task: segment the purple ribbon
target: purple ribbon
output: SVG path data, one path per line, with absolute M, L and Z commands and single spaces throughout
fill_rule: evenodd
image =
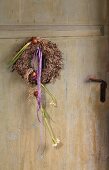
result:
M 32 68 L 34 68 L 34 69 L 37 74 L 37 76 L 32 78 L 34 79 L 32 80 L 36 80 L 37 82 L 37 89 L 38 93 L 37 98 L 37 116 L 39 121 L 40 121 L 38 113 L 41 107 L 41 79 L 42 65 L 42 53 L 41 48 L 37 47 L 37 50 L 34 52 L 33 57 L 31 64 Z M 37 67 L 36 65 L 37 62 Z
M 43 121 L 42 116 L 41 114 L 39 119 L 39 114 L 38 114 L 41 108 L 41 79 L 42 65 L 42 52 L 40 47 L 37 47 L 37 49 L 33 56 L 32 62 L 31 65 L 35 70 L 37 73 L 37 77 L 35 78 L 37 81 L 37 88 L 38 94 L 36 99 L 37 101 L 37 117 L 40 123 L 40 136 L 41 148 L 43 145 Z M 35 63 L 36 65 L 36 59 L 37 61 L 37 67 L 36 67 Z
M 38 62 L 37 75 L 37 87 L 38 91 L 37 102 L 38 107 L 37 108 L 37 112 L 40 110 L 41 106 L 41 79 L 42 65 L 42 52 L 40 48 L 38 46 L 37 51 L 37 56 Z
M 38 92 L 37 101 L 37 115 L 39 119 L 38 113 L 41 108 L 41 79 L 42 65 L 42 52 L 40 48 L 38 47 L 36 52 L 37 56 L 38 63 L 37 74 L 37 88 Z M 43 124 L 42 115 L 41 115 L 39 120 L 40 122 L 40 134 L 41 148 L 43 145 Z M 41 155 L 42 157 L 42 152 Z

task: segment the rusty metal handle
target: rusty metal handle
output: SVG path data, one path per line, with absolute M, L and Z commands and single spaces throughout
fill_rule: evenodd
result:
M 98 79 L 90 77 L 88 80 L 89 82 L 93 82 L 100 83 L 100 100 L 101 102 L 105 102 L 106 98 L 106 94 L 107 82 L 101 79 Z

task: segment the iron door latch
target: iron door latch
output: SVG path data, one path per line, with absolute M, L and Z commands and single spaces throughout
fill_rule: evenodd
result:
M 106 98 L 106 94 L 107 82 L 101 79 L 97 79 L 95 78 L 89 77 L 88 82 L 91 82 L 100 83 L 100 100 L 101 102 L 105 102 Z

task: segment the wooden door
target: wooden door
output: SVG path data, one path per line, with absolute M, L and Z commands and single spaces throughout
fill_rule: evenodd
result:
M 50 0 L 15 0 L 1 0 L 0 3 L 0 170 L 108 170 L 109 164 L 109 128 L 108 124 L 109 120 L 109 93 L 107 88 L 107 99 L 105 103 L 100 103 L 99 98 L 100 92 L 98 83 L 86 83 L 86 79 L 88 75 L 93 75 L 107 81 L 109 84 L 109 68 L 108 64 L 109 52 L 108 36 L 102 33 L 107 21 L 107 1 L 105 0 L 55 0 L 56 1 Z M 42 158 L 37 150 L 39 143 L 39 125 L 35 123 L 34 113 L 36 108 L 35 105 L 35 99 L 29 104 L 27 97 L 28 90 L 26 84 L 20 78 L 18 75 L 9 71 L 6 64 L 19 48 L 20 44 L 32 36 L 40 36 L 56 42 L 63 53 L 64 63 L 64 68 L 61 73 L 61 78 L 54 83 L 47 86 L 56 96 L 58 103 L 58 107 L 56 110 L 49 107 L 49 111 L 53 120 L 52 124 L 58 137 L 60 138 L 62 145 L 60 148 L 56 149 L 51 146 L 49 135 L 46 135 L 46 149 Z

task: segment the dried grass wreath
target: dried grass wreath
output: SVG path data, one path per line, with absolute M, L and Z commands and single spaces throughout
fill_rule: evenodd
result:
M 52 100 L 52 103 L 56 106 L 57 103 L 55 98 L 51 93 L 46 87 L 45 84 L 50 83 L 60 76 L 60 69 L 61 71 L 63 65 L 62 54 L 60 50 L 58 48 L 56 44 L 48 40 L 43 39 L 35 37 L 32 38 L 32 39 L 23 46 L 13 58 L 9 64 L 9 67 L 11 67 L 12 71 L 17 71 L 20 76 L 27 82 L 33 86 L 33 89 L 32 94 L 36 97 L 37 101 L 37 116 L 40 123 L 42 124 L 44 123 L 47 127 L 53 143 L 53 146 L 57 146 L 58 142 L 59 144 L 59 139 L 56 138 L 50 125 L 48 114 L 46 110 L 45 106 L 43 106 L 42 97 L 42 88 L 48 93 Z M 39 114 L 40 111 L 40 116 Z
M 58 77 L 61 69 L 62 67 L 62 56 L 61 52 L 58 48 L 56 44 L 51 42 L 44 39 L 36 38 L 32 38 L 32 41 L 26 44 L 26 48 L 24 45 L 24 50 L 23 48 L 21 53 L 20 51 L 20 58 L 19 55 L 15 57 L 12 61 L 12 68 L 13 72 L 15 69 L 18 73 L 19 74 L 30 83 L 34 84 L 38 84 L 37 83 L 36 79 L 34 79 L 34 76 L 36 76 L 37 63 L 37 59 L 35 56 L 35 54 L 37 50 L 37 48 L 40 48 L 42 52 L 42 69 L 41 82 L 44 84 L 48 83 L 52 81 Z M 26 76 L 27 75 L 29 76 Z

